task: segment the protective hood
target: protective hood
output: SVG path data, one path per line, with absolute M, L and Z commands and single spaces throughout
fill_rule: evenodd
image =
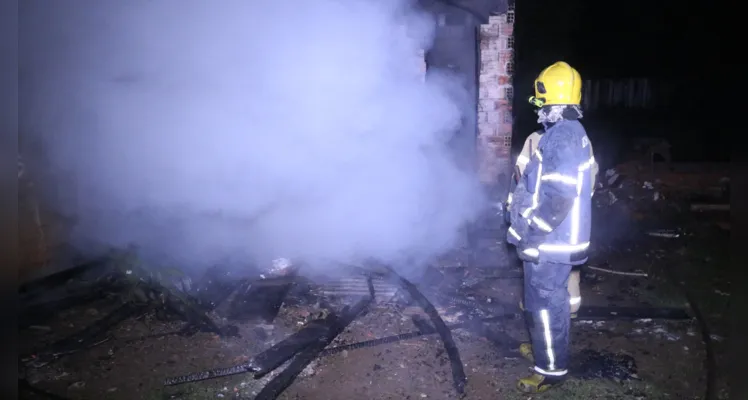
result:
M 549 105 L 541 107 L 537 112 L 538 116 L 537 122 L 543 125 L 546 130 L 559 121 L 564 120 L 577 120 L 583 118 L 583 113 L 580 106 L 574 105 Z

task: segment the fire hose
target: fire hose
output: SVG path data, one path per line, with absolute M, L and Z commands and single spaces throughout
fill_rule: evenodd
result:
M 337 354 L 346 351 L 368 348 L 384 345 L 412 339 L 438 333 L 434 328 L 427 330 L 421 329 L 409 332 L 333 347 L 322 350 L 317 357 L 325 357 Z M 170 378 L 166 379 L 164 383 L 167 386 L 189 383 L 203 380 L 250 372 L 255 372 L 257 367 L 252 367 L 259 364 L 257 358 L 265 358 L 262 354 L 245 363 L 230 367 L 213 369 L 193 374 Z M 517 316 L 513 314 L 481 318 L 477 321 L 484 323 L 493 322 L 516 318 Z M 452 330 L 469 328 L 475 321 L 467 321 L 461 323 L 446 325 L 446 329 Z
M 447 326 L 432 303 L 422 294 L 414 284 L 396 273 L 393 269 L 389 268 L 390 273 L 398 279 L 400 283 L 408 292 L 412 300 L 416 302 L 424 311 L 429 317 L 436 331 L 440 336 L 451 364 L 454 387 L 458 394 L 463 395 L 467 380 L 458 349 L 451 334 L 451 330 Z

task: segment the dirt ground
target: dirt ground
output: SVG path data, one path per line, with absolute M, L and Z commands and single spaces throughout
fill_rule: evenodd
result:
M 596 202 L 593 255 L 588 266 L 616 271 L 646 273 L 647 277 L 622 275 L 589 268 L 582 269 L 583 305 L 614 306 L 689 307 L 683 292 L 684 286 L 695 299 L 711 330 L 711 344 L 716 355 L 716 391 L 720 399 L 728 398 L 724 371 L 728 328 L 725 316 L 729 306 L 729 225 L 725 228 L 722 214 L 694 214 L 673 200 L 642 206 L 633 197 L 618 190 L 614 202 L 605 190 L 595 194 Z M 269 378 L 254 380 L 248 373 L 164 388 L 164 378 L 238 364 L 297 330 L 303 323 L 304 311 L 293 305 L 285 305 L 273 324 L 237 321 L 240 337 L 220 337 L 205 332 L 186 337 L 175 335 L 139 340 L 138 336 L 178 330 L 182 322 L 163 323 L 151 315 L 142 315 L 119 324 L 109 341 L 38 368 L 25 370 L 28 381 L 35 387 L 70 399 L 181 399 L 254 398 Z M 467 330 L 453 330 L 468 380 L 465 399 L 702 399 L 706 386 L 705 347 L 697 320 L 640 320 L 574 321 L 572 325 L 573 357 L 587 350 L 632 356 L 636 363 L 635 380 L 573 377 L 552 392 L 531 396 L 515 391 L 516 379 L 528 373 L 531 364 L 517 355 L 515 348 L 498 345 Z M 284 399 L 458 399 L 453 387 L 450 364 L 437 334 L 384 345 L 342 352 L 315 360 L 279 398 Z M 412 331 L 414 307 L 404 307 L 381 301 L 351 324 L 332 346 Z M 107 313 L 113 305 L 105 300 L 62 312 L 43 326 L 34 326 L 20 333 L 25 343 L 20 352 L 27 352 L 41 344 L 72 333 Z M 474 290 L 504 304 L 518 304 L 521 292 L 521 279 L 484 279 Z M 489 324 L 492 330 L 504 333 L 517 340 L 526 340 L 523 321 L 516 319 Z M 443 306 L 438 309 L 447 323 L 456 320 L 464 309 Z M 650 236 L 657 229 L 675 230 L 678 237 Z M 675 275 L 676 284 L 671 283 L 668 271 Z M 503 269 L 518 269 L 516 264 Z

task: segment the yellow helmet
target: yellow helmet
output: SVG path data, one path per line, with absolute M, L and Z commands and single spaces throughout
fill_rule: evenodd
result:
M 582 81 L 579 72 L 568 64 L 564 62 L 557 62 L 542 71 L 534 82 L 535 96 L 529 98 L 530 103 L 538 107 L 546 105 L 579 105 L 581 101 L 581 91 Z

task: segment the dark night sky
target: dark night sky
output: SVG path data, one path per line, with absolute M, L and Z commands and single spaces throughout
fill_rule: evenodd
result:
M 697 9 L 684 7 L 683 3 L 672 0 L 632 0 L 614 5 L 608 2 L 589 0 L 568 0 L 563 2 L 546 0 L 518 1 L 516 30 L 519 49 L 517 53 L 518 61 L 537 62 L 544 58 L 567 58 L 584 70 L 586 76 L 650 76 L 673 77 L 700 74 L 708 58 L 718 58 L 719 34 L 708 25 L 714 5 L 705 4 Z
M 706 143 L 701 139 L 706 131 L 712 137 L 726 137 L 727 133 L 716 128 L 712 110 L 718 103 L 716 77 L 720 76 L 719 33 L 710 26 L 717 6 L 704 1 L 697 7 L 686 7 L 683 2 L 671 0 L 632 0 L 618 3 L 584 0 L 551 1 L 547 0 L 516 1 L 515 46 L 515 145 L 520 145 L 529 131 L 537 128 L 531 108 L 525 101 L 532 92 L 532 82 L 540 70 L 556 61 L 564 60 L 579 70 L 584 79 L 606 78 L 647 78 L 672 84 L 677 88 L 670 101 L 676 105 L 655 115 L 645 115 L 639 111 L 632 111 L 614 118 L 599 111 L 587 113 L 586 119 L 596 132 L 590 133 L 592 139 L 604 142 L 601 131 L 617 131 L 610 140 L 618 146 L 631 136 L 659 136 L 667 138 L 674 146 L 674 153 L 680 153 L 684 159 L 716 159 L 729 153 L 719 140 Z M 636 121 L 637 126 L 626 128 L 622 125 L 629 121 Z

